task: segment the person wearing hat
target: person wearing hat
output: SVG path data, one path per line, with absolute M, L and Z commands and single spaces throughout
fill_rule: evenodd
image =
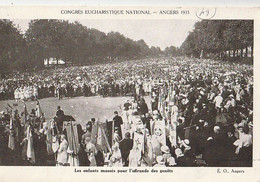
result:
M 157 156 L 156 159 L 156 165 L 155 163 L 154 167 L 166 167 L 165 162 L 163 156 Z
M 168 146 L 165 145 L 161 147 L 161 150 L 163 154 L 170 154 L 170 150 Z
M 165 162 L 165 164 L 167 167 L 170 166 L 174 166 L 176 165 L 175 160 L 172 156 L 171 156 L 169 147 L 167 146 L 163 146 L 161 147 L 162 155 L 162 156 Z
M 187 139 L 185 139 L 181 141 L 180 148 L 182 148 L 185 154 L 185 151 L 187 151 L 191 149 L 190 145 L 189 147 L 190 141 Z
M 183 153 L 181 149 L 180 148 L 176 148 L 178 149 L 175 149 L 176 160 L 177 166 L 187 166 L 186 163 L 186 161 Z
M 194 166 L 194 162 L 196 158 L 194 153 L 195 153 L 191 146 L 190 145 L 190 141 L 187 139 L 185 139 L 181 141 L 180 147 L 182 150 L 185 158 L 185 162 L 186 166 Z M 203 147 L 205 146 L 202 146 L 206 144 L 205 143 L 201 141 L 202 144 L 200 144 L 201 149 L 199 153 L 203 153 Z
M 118 130 L 118 134 L 120 137 L 121 139 L 122 137 L 122 133 L 121 126 L 123 123 L 122 117 L 118 115 L 118 112 L 116 111 L 115 110 L 113 120 L 115 129 L 117 126 Z

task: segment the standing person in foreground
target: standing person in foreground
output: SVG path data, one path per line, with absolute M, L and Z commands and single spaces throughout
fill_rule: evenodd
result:
M 123 123 L 122 117 L 118 115 L 118 112 L 116 111 L 115 110 L 114 115 L 115 115 L 113 119 L 115 129 L 117 126 L 118 130 L 118 133 L 121 139 L 122 137 L 122 131 L 121 126 Z
M 128 166 L 129 162 L 128 156 L 129 158 L 130 151 L 133 147 L 133 141 L 130 137 L 130 133 L 128 132 L 125 133 L 125 138 L 119 143 L 119 147 L 121 151 L 122 156 L 123 166 Z

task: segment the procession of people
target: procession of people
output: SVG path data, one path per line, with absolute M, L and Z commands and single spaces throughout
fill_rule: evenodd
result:
M 253 66 L 249 65 L 211 60 L 180 57 L 176 58 L 149 59 L 109 64 L 77 67 L 55 68 L 38 72 L 10 74 L 0 82 L 0 100 L 14 99 L 24 104 L 24 111 L 19 111 L 9 105 L 7 111 L 1 112 L 1 138 L 0 161 L 1 165 L 46 165 L 69 166 L 96 166 L 119 167 L 127 166 L 131 167 L 146 166 L 152 167 L 197 166 L 252 166 L 253 106 Z M 51 120 L 46 120 L 38 99 L 49 97 L 59 97 L 57 98 L 83 96 L 87 97 L 98 95 L 105 97 L 118 96 L 129 97 L 114 114 L 114 118 L 109 118 L 105 121 L 101 121 L 97 118 L 93 118 L 82 127 L 73 117 L 62 111 L 62 106 L 57 108 L 57 112 Z M 25 107 L 28 100 L 33 100 L 37 102 L 36 107 L 30 114 Z

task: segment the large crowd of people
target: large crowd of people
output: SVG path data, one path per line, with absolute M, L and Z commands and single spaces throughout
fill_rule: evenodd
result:
M 90 66 L 45 69 L 40 72 L 24 73 L 14 73 L 6 76 L 0 83 L 0 99 L 13 99 L 26 101 L 56 96 L 60 99 L 67 97 L 100 95 L 104 96 L 131 96 L 121 107 L 121 111 L 115 111 L 113 120 L 103 123 L 93 118 L 86 125 L 86 130 L 74 121 L 73 117 L 65 115 L 60 106 L 55 116 L 51 121 L 46 121 L 38 103 L 36 108 L 29 114 L 25 109 L 21 114 L 16 110 L 10 108 L 7 113 L 1 112 L 1 130 L 0 161 L 1 165 L 29 165 L 88 166 L 128 166 L 132 167 L 145 166 L 252 166 L 253 96 L 253 66 L 249 65 L 191 58 L 178 57 L 180 58 L 171 58 L 151 59 Z M 147 103 L 143 96 L 151 96 L 151 103 Z

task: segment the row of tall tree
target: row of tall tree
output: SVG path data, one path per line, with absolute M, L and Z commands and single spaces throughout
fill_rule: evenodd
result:
M 180 48 L 181 53 L 190 56 L 201 57 L 206 56 L 211 54 L 216 55 L 219 57 L 246 57 L 249 55 L 253 58 L 253 32 L 254 28 L 253 24 L 253 20 L 204 20 L 195 23 L 193 31 L 190 32 Z M 248 53 L 250 49 L 250 54 Z
M 16 69 L 39 68 L 44 67 L 44 59 L 52 58 L 59 59 L 71 64 L 79 64 L 83 65 L 134 59 L 144 58 L 150 56 L 158 56 L 162 54 L 160 47 L 149 47 L 143 39 L 136 41 L 132 40 L 117 32 L 104 33 L 96 29 L 91 29 L 77 22 L 70 22 L 62 20 L 55 20 L 39 19 L 41 20 L 30 20 L 29 27 L 23 35 L 19 29 L 18 30 L 10 20 L 0 20 L 0 44 L 1 48 L 0 57 L 0 73 L 4 73 Z
M 29 23 L 29 28 L 25 34 L 26 41 L 32 54 L 30 56 L 35 63 L 41 65 L 44 58 L 52 57 L 76 64 L 91 64 L 103 62 L 138 58 L 147 56 L 153 53 L 153 49 L 150 49 L 146 43 L 142 40 L 134 41 L 117 32 L 111 32 L 107 34 L 96 29 L 91 29 L 83 25 L 78 22 L 70 23 L 68 21 L 60 20 L 34 20 Z

